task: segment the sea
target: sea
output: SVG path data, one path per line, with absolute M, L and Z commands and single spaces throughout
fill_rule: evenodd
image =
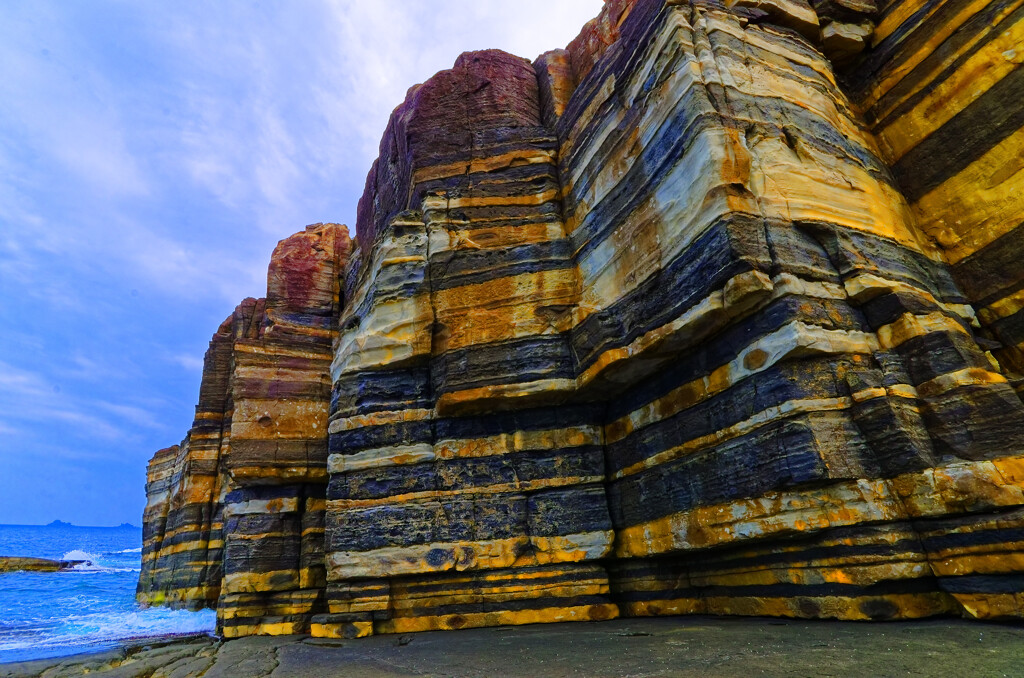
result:
M 157 636 L 213 632 L 216 614 L 210 610 L 195 612 L 162 608 L 143 609 L 135 603 L 135 590 L 141 566 L 141 529 L 133 526 L 109 527 L 82 527 L 62 524 L 50 526 L 0 525 L 0 556 L 19 556 L 69 560 L 85 560 L 91 563 L 60 572 L 42 573 L 0 573 L 0 663 L 54 657 L 109 649 L 129 640 Z

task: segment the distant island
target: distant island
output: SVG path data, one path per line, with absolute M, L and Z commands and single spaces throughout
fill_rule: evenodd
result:
M 59 520 L 55 520 L 44 526 L 49 528 L 72 527 L 84 527 L 82 526 L 76 526 L 68 522 Z M 137 530 L 141 528 L 128 522 L 124 522 L 119 525 L 108 529 L 133 529 Z

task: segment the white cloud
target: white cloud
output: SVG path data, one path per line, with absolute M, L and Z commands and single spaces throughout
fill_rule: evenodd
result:
M 80 411 L 60 409 L 51 409 L 47 414 L 47 420 L 68 423 L 77 436 L 95 438 L 105 441 L 127 441 L 129 437 L 126 430 L 98 417 Z
M 104 74 L 91 66 L 94 48 L 86 38 L 71 31 L 61 32 L 58 40 L 46 40 L 44 36 L 60 31 L 61 17 L 40 3 L 20 16 L 8 16 L 9 25 L 0 48 L 5 74 L 0 80 L 0 122 L 7 131 L 51 160 L 96 192 L 112 195 L 141 195 L 149 191 L 138 162 L 129 150 L 124 134 L 125 125 L 118 106 L 120 95 Z
M 124 420 L 136 425 L 149 428 L 164 429 L 165 425 L 156 419 L 153 413 L 143 408 L 133 405 L 126 405 L 99 401 L 94 404 L 99 408 L 109 412 Z
M 12 400 L 21 400 L 27 398 L 42 397 L 50 395 L 52 388 L 42 376 L 34 372 L 0 361 L 0 394 Z
M 7 422 L 22 421 L 49 428 L 62 423 L 70 425 L 68 430 L 77 438 L 97 438 L 107 441 L 132 439 L 131 427 L 124 427 L 121 422 L 152 428 L 165 428 L 149 410 L 133 405 L 110 402 L 101 399 L 78 396 L 62 387 L 61 383 L 43 373 L 20 368 L 5 362 L 0 362 L 0 408 Z M 88 359 L 76 357 L 71 362 L 80 366 L 85 365 L 92 380 L 101 380 L 105 371 Z M 7 423 L 3 424 L 9 432 L 26 432 Z
M 201 372 L 204 365 L 204 359 L 198 356 L 189 354 L 177 354 L 172 357 L 171 360 L 186 370 L 193 372 Z

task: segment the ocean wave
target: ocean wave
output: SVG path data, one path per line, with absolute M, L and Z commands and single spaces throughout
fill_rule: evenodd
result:
M 215 624 L 215 613 L 211 610 L 195 612 L 162 608 L 152 608 L 138 611 L 117 611 L 80 615 L 71 615 L 59 620 L 56 626 L 42 633 L 40 629 L 28 629 L 0 636 L 0 651 L 5 652 L 39 648 L 43 649 L 67 646 L 86 647 L 136 638 L 213 632 Z
M 95 554 L 79 549 L 75 549 L 65 553 L 60 559 L 64 561 L 87 561 L 94 562 L 100 559 L 100 555 Z
M 107 528 L 77 528 L 65 530 L 0 526 L 0 551 L 71 561 L 81 561 L 78 567 L 50 575 L 17 575 L 4 578 L 5 587 L 0 588 L 0 662 L 19 661 L 105 649 L 132 638 L 210 632 L 215 624 L 214 613 L 196 616 L 187 611 L 141 610 L 135 603 L 135 593 L 142 560 L 138 533 Z
M 80 549 L 75 549 L 65 553 L 60 559 L 64 561 L 83 561 L 65 571 L 84 573 L 114 573 L 141 572 L 140 567 L 131 567 L 133 559 L 129 558 L 126 563 L 124 555 L 138 552 L 142 549 L 128 549 L 101 554 L 94 553 Z
M 63 571 L 67 572 L 88 573 L 113 573 L 136 572 L 141 572 L 141 568 L 119 567 L 113 567 L 98 565 L 91 562 L 85 562 Z

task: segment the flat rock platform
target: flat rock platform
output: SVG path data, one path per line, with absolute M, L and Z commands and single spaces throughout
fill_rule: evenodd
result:
M 0 678 L 29 677 L 101 676 L 105 678 L 252 678 L 439 676 L 557 677 L 568 676 L 683 676 L 752 678 L 756 676 L 914 676 L 957 677 L 1020 676 L 1024 670 L 1024 626 L 987 624 L 952 619 L 882 623 L 810 621 L 748 618 L 670 617 L 490 628 L 402 635 L 385 635 L 355 640 L 322 640 L 305 636 L 251 637 L 224 642 L 206 637 L 145 641 L 103 653 L 0 665 Z

